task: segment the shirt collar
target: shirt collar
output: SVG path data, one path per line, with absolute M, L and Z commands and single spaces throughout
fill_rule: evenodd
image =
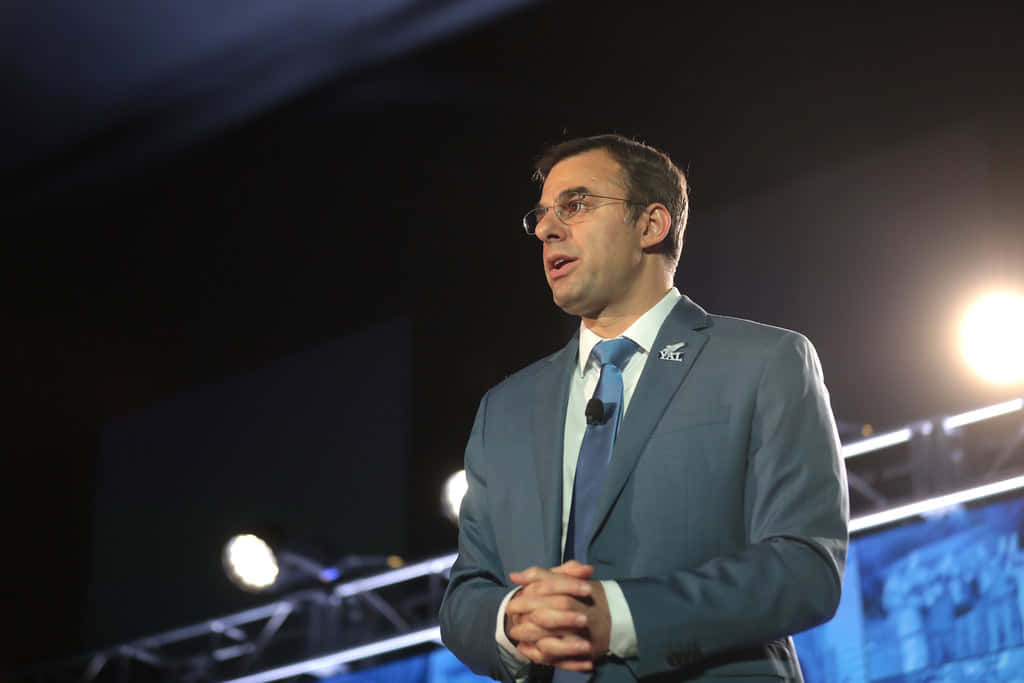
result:
M 631 339 L 636 343 L 644 353 L 649 353 L 661 327 L 671 311 L 681 298 L 681 293 L 673 286 L 661 300 L 649 309 L 619 336 Z M 584 375 L 593 347 L 604 339 L 585 326 L 581 320 L 580 327 L 580 336 L 578 360 L 578 370 L 581 377 Z

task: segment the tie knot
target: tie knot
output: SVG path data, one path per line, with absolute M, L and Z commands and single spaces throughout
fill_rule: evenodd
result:
M 631 357 L 638 347 L 636 343 L 627 338 L 621 337 L 615 339 L 607 340 L 598 343 L 592 350 L 592 354 L 602 367 L 612 363 L 621 371 L 627 360 Z

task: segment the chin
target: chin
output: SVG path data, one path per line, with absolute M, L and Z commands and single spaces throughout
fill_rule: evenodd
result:
M 552 298 L 555 305 L 569 315 L 578 315 L 576 308 L 571 302 L 557 296 L 553 296 Z
M 563 299 L 555 297 L 553 299 L 555 304 L 566 313 L 573 316 L 587 317 L 586 313 L 587 309 L 583 302 Z
M 586 317 L 587 313 L 592 311 L 591 305 L 585 294 L 588 292 L 580 291 L 579 287 L 568 287 L 564 286 L 559 289 L 552 288 L 553 303 L 569 315 Z M 569 283 L 561 283 L 564 285 Z

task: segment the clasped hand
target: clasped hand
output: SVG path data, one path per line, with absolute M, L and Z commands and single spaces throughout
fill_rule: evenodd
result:
M 506 635 L 517 644 L 517 649 L 535 663 L 549 665 L 573 671 L 591 671 L 595 660 L 605 655 L 608 650 L 611 624 L 608 606 L 602 585 L 590 579 L 595 567 L 572 560 L 552 569 L 534 567 L 510 574 L 511 580 L 522 587 L 506 605 L 505 626 Z

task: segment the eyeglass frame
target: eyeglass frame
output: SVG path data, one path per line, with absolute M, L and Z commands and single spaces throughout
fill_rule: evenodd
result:
M 532 232 L 528 224 L 531 215 L 535 215 L 538 211 L 543 210 L 545 216 L 549 210 L 553 210 L 556 217 L 564 224 L 569 225 L 570 221 L 583 212 L 583 208 L 567 217 L 563 217 L 559 208 L 558 202 L 549 207 L 538 205 L 524 214 L 522 221 L 522 225 L 527 235 L 532 236 L 536 234 L 536 228 L 543 219 L 543 215 L 538 219 Z M 572 191 L 567 193 L 565 201 L 582 201 L 588 197 L 599 198 L 635 204 L 644 205 L 641 201 L 625 198 L 600 195 L 583 191 Z M 593 209 L 601 208 L 606 205 L 589 207 Z

